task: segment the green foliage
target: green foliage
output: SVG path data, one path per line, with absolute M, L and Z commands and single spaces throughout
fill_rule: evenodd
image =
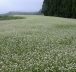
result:
M 0 72 L 76 72 L 76 20 L 74 19 L 69 19 L 53 17 L 37 16 L 33 15 L 35 16 L 23 16 L 28 18 L 26 19 L 8 20 L 6 20 L 0 21 Z
M 72 18 L 76 18 L 76 0 L 44 0 L 42 11 L 44 14 L 44 15 L 49 16 L 56 16 L 65 17 Z
M 23 17 L 17 16 L 11 16 L 3 15 L 5 16 L 0 16 L 0 20 L 7 20 L 18 19 L 23 19 Z

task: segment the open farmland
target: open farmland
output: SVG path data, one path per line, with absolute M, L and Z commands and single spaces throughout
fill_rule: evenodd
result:
M 61 18 L 57 17 L 50 17 L 30 15 L 25 15 L 27 16 L 22 16 L 26 18 L 25 19 L 9 20 L 0 20 L 0 72 L 76 72 L 76 19 Z

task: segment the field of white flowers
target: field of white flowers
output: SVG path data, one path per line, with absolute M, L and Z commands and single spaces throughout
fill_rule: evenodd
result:
M 24 16 L 25 18 L 26 19 L 9 20 L 4 20 L 0 21 L 0 72 L 76 72 L 76 19 L 71 19 L 63 18 L 53 17 L 35 16 Z

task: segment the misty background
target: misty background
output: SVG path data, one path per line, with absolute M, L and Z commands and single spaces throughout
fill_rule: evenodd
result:
M 40 10 L 42 8 L 43 0 L 0 0 L 0 13 L 6 13 L 11 11 L 24 12 L 36 12 Z

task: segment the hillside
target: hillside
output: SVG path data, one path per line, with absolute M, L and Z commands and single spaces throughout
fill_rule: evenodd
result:
M 26 15 L 22 17 L 26 17 L 24 19 L 10 20 L 4 20 L 0 21 L 0 72 L 76 72 L 76 19 L 61 18 L 57 17 L 49 17 L 34 15 Z

